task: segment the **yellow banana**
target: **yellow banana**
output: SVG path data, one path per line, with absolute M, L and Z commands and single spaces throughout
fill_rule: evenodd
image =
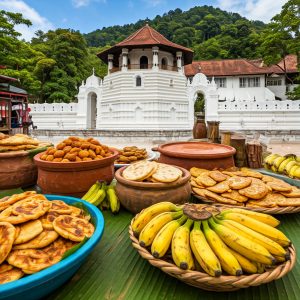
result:
M 234 231 L 223 225 L 215 223 L 212 217 L 209 221 L 209 223 L 213 229 L 219 236 L 227 246 L 228 246 L 242 255 L 251 260 L 259 262 L 266 264 L 271 265 L 275 263 L 275 259 L 269 252 L 269 251 L 260 245 L 242 236 L 235 233 Z
M 217 222 L 229 228 L 237 234 L 249 239 L 250 240 L 262 246 L 268 250 L 272 255 L 283 256 L 284 258 L 287 254 L 287 251 L 280 245 L 271 239 L 235 221 L 229 220 L 218 220 L 217 218 Z
M 270 155 L 266 157 L 264 161 L 266 161 L 264 162 L 270 166 L 272 166 L 275 159 L 281 155 L 275 154 L 270 154 Z
M 235 221 L 260 233 L 268 237 L 278 243 L 282 246 L 284 247 L 289 246 L 291 242 L 290 241 L 282 232 L 277 229 L 266 224 L 256 220 L 248 216 L 237 213 L 233 213 L 229 212 L 222 215 L 223 218 Z
M 297 161 L 290 161 L 290 163 L 289 161 L 285 167 L 284 173 L 287 174 L 289 174 L 291 170 L 294 165 L 297 165 Z
M 187 219 L 187 216 L 183 215 L 180 219 L 177 219 L 170 222 L 163 226 L 154 239 L 151 246 L 151 252 L 154 257 L 158 258 L 163 257 L 169 248 L 170 247 L 173 235 L 176 229 L 182 225 Z
M 278 170 L 278 169 L 280 165 L 286 158 L 284 156 L 280 156 L 276 158 L 273 162 L 273 167 L 274 165 L 277 170 Z
M 262 213 L 256 212 L 250 210 L 237 208 L 233 208 L 226 210 L 221 213 L 221 216 L 227 213 L 228 212 L 233 212 L 242 214 L 252 218 L 269 225 L 273 227 L 277 227 L 280 223 L 280 221 L 273 217 L 273 216 Z
M 182 212 L 164 212 L 153 218 L 143 229 L 140 234 L 139 238 L 139 242 L 142 247 L 146 247 L 151 245 L 155 237 L 162 227 L 169 222 L 182 216 Z
M 242 270 L 240 265 L 237 260 L 229 250 L 227 246 L 226 245 L 216 233 L 216 232 L 211 229 L 208 224 L 207 220 L 203 221 L 202 220 L 203 227 L 203 231 L 206 239 L 209 245 L 219 259 L 222 269 L 228 273 L 229 275 L 238 276 L 242 275 Z
M 241 266 L 243 271 L 247 272 L 245 273 L 253 274 L 257 273 L 257 266 L 252 262 L 248 259 L 237 252 L 230 248 L 228 248 L 229 250 L 235 257 L 238 261 Z
M 279 164 L 278 171 L 279 173 L 283 173 L 287 164 L 291 161 L 295 161 L 295 156 L 290 156 L 286 158 L 285 159 L 280 165 Z
M 190 219 L 188 219 L 185 224 L 176 229 L 173 236 L 172 241 L 171 247 L 172 253 L 172 257 L 176 265 L 180 268 L 185 270 L 189 270 L 194 268 L 194 262 L 190 246 L 190 228 L 194 222 Z
M 265 265 L 258 262 L 252 262 L 256 265 L 257 269 L 257 273 L 260 274 L 264 273 L 265 271 Z
M 147 224 L 152 219 L 156 216 L 164 212 L 177 211 L 183 210 L 182 209 L 182 207 L 176 205 L 170 202 L 160 202 L 149 207 L 140 212 L 139 214 L 135 216 L 132 226 L 133 233 L 137 236 L 139 235 L 142 230 Z
M 219 277 L 222 273 L 221 265 L 218 259 L 215 254 L 210 247 L 200 227 L 201 222 L 195 222 L 192 230 L 190 234 L 190 243 L 192 251 L 196 259 L 202 268 L 205 272 L 212 276 Z

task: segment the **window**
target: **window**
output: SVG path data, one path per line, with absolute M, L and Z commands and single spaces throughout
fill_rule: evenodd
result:
M 282 84 L 282 79 L 267 79 L 267 86 L 281 86 Z
M 148 58 L 146 56 L 142 56 L 140 59 L 140 69 L 148 69 Z
M 240 84 L 240 88 L 251 87 L 260 87 L 260 77 L 241 77 L 240 79 L 239 77 Z
M 142 83 L 141 76 L 137 76 L 136 79 L 136 86 L 139 87 L 143 84 Z
M 166 58 L 162 58 L 161 64 L 161 68 L 165 70 L 167 69 L 167 59 Z
M 226 88 L 226 78 L 216 78 L 214 79 L 216 84 L 218 88 Z

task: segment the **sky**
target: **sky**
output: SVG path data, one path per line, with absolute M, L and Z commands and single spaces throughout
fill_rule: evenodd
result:
M 252 20 L 260 20 L 268 23 L 274 15 L 280 12 L 282 5 L 288 0 L 187 0 L 0 0 L 0 10 L 5 10 L 15 12 L 19 12 L 32 21 L 33 25 L 29 28 L 25 26 L 18 26 L 17 30 L 22 33 L 22 38 L 29 40 L 34 36 L 34 32 L 38 30 L 46 31 L 50 29 L 61 28 L 71 28 L 79 31 L 83 33 L 87 33 L 95 30 L 114 25 L 122 25 L 135 22 L 141 19 L 147 18 L 152 19 L 157 15 L 161 15 L 171 10 L 179 8 L 185 11 L 195 6 L 210 5 L 232 12 L 236 12 Z

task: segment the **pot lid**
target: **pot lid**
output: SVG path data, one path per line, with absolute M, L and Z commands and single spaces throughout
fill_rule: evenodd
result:
M 163 144 L 158 147 L 158 151 L 163 154 L 168 156 L 186 158 L 200 158 L 198 159 L 206 158 L 210 158 L 208 159 L 227 157 L 234 155 L 236 151 L 233 147 L 221 144 L 208 143 L 204 142 L 175 142 L 173 143 Z

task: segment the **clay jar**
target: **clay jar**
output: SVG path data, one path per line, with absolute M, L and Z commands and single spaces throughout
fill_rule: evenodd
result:
M 19 151 L 21 152 L 0 153 L 0 190 L 6 189 L 10 189 L 20 187 L 26 187 L 35 184 L 37 179 L 37 168 L 34 163 L 32 158 L 28 156 L 28 152 L 24 151 Z
M 197 115 L 197 119 L 194 125 L 193 130 L 193 138 L 196 139 L 200 139 L 207 138 L 207 130 L 206 126 L 205 119 L 204 115 Z
M 234 161 L 233 156 L 236 151 L 232 146 L 218 144 L 201 142 L 175 142 L 161 145 L 157 149 L 160 153 L 159 162 L 163 163 L 170 164 L 182 167 L 188 170 L 193 167 L 203 168 L 211 170 L 215 168 L 220 168 L 224 169 L 229 168 L 234 166 Z
M 121 203 L 126 209 L 135 214 L 139 212 L 145 208 L 157 203 L 165 201 L 171 202 L 177 204 L 182 204 L 189 201 L 190 196 L 191 192 L 191 187 L 189 181 L 191 175 L 187 170 L 180 168 L 183 172 L 183 176 L 175 182 L 169 183 L 157 183 L 145 182 L 131 181 L 126 179 L 122 176 L 122 172 L 127 167 L 122 167 L 116 171 L 115 176 L 117 181 L 116 188 L 116 192 L 119 199 Z
M 34 157 L 34 161 L 38 168 L 38 185 L 44 194 L 52 194 L 73 196 L 78 197 L 82 197 L 91 186 L 98 180 L 102 180 L 110 183 L 114 176 L 114 162 L 118 155 L 118 151 L 114 149 L 109 149 L 113 152 L 112 156 L 99 160 L 76 162 L 69 162 L 65 163 L 57 162 L 50 162 L 42 160 L 39 157 L 46 152 L 38 154 Z

